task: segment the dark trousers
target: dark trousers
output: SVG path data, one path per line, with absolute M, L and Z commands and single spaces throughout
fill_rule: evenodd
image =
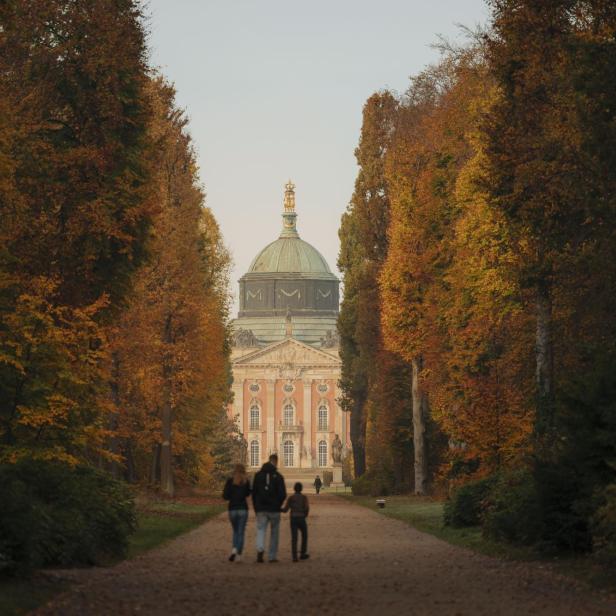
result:
M 321 487 L 322 486 L 315 486 L 316 494 L 319 494 Z
M 297 550 L 298 530 L 301 534 L 301 554 L 303 555 L 307 553 L 307 541 L 308 537 L 306 519 L 304 516 L 300 517 L 292 517 L 290 519 L 292 547 L 292 554 L 293 558 L 297 558 Z

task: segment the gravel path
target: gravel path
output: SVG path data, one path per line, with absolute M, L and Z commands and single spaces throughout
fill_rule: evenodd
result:
M 288 523 L 285 515 L 281 526 L 280 563 L 254 563 L 254 518 L 252 514 L 248 525 L 245 561 L 231 564 L 227 560 L 231 529 L 224 514 L 167 545 L 112 568 L 70 572 L 76 583 L 70 590 L 36 613 L 42 615 L 185 615 L 210 614 L 223 615 L 283 613 L 314 614 L 501 615 L 510 614 L 599 615 L 616 614 L 616 604 L 599 594 L 592 594 L 537 564 L 508 562 L 476 554 L 417 531 L 403 523 L 332 496 L 312 495 L 309 523 L 309 561 L 291 563 Z

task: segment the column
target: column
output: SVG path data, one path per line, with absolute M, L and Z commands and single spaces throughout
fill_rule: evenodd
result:
M 303 394 L 304 424 L 303 444 L 306 449 L 305 467 L 312 468 L 312 387 L 312 381 L 308 379 L 303 379 Z
M 268 455 L 277 450 L 275 439 L 275 434 L 274 430 L 275 424 L 275 379 L 267 379 L 267 436 L 265 448 L 267 455 L 263 455 L 263 460 L 267 460 Z

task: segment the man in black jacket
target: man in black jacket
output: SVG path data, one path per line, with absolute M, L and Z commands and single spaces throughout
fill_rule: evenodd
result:
M 253 484 L 252 497 L 257 519 L 257 562 L 264 562 L 265 539 L 267 524 L 271 524 L 271 532 L 269 548 L 269 562 L 278 562 L 277 555 L 279 536 L 280 514 L 281 508 L 286 498 L 286 489 L 283 476 L 277 470 L 278 458 L 277 454 L 272 454 L 269 459 L 255 475 Z

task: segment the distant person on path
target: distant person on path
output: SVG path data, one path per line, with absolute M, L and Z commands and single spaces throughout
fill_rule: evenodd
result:
M 298 562 L 297 544 L 298 536 L 298 530 L 301 534 L 301 540 L 300 559 L 303 560 L 310 558 L 307 552 L 307 526 L 306 519 L 309 513 L 309 505 L 308 498 L 302 494 L 303 485 L 299 482 L 294 484 L 294 494 L 289 497 L 282 511 L 285 512 L 290 511 L 290 522 L 292 546 L 292 556 L 293 562 Z
M 234 468 L 233 475 L 226 481 L 223 492 L 223 498 L 229 502 L 228 509 L 228 513 L 233 532 L 232 537 L 232 551 L 228 561 L 235 561 L 239 562 L 243 551 L 245 531 L 248 515 L 248 510 L 247 499 L 251 492 L 250 485 L 247 477 L 245 468 L 243 464 L 236 464 Z
M 271 563 L 278 562 L 277 556 L 279 536 L 280 514 L 282 506 L 286 498 L 286 489 L 283 476 L 277 470 L 278 458 L 277 454 L 272 454 L 269 459 L 256 474 L 254 478 L 252 495 L 253 503 L 257 518 L 257 535 L 256 539 L 257 549 L 257 562 L 264 563 L 265 539 L 267 526 L 271 524 L 271 532 L 268 558 Z
M 322 480 L 321 480 L 319 475 L 317 475 L 315 479 L 313 484 L 315 488 L 317 496 L 320 492 L 320 490 L 322 486 Z

